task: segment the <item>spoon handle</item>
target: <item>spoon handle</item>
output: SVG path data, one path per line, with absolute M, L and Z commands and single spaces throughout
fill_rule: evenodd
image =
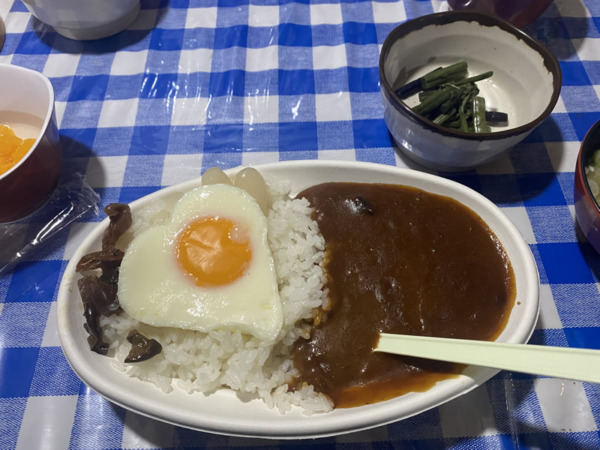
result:
M 596 383 L 600 383 L 600 350 L 569 348 L 520 344 L 512 344 L 484 341 L 429 337 L 381 333 L 378 345 L 374 350 L 389 353 L 493 368 L 524 373 Z

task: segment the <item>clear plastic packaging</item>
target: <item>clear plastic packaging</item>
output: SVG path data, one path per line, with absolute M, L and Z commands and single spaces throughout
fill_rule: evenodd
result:
M 39 210 L 27 217 L 18 221 L 0 225 L 0 274 L 5 273 L 33 252 L 51 242 L 57 235 L 65 230 L 75 221 L 80 219 L 89 213 L 99 214 L 98 206 L 100 197 L 86 182 L 82 173 L 74 173 L 60 180 L 58 185 L 45 204 Z

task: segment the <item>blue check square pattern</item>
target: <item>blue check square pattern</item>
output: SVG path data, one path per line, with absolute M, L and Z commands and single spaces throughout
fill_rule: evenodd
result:
M 302 159 L 357 160 L 421 170 L 403 158 L 393 146 L 383 120 L 378 73 L 379 52 L 386 35 L 401 22 L 438 11 L 443 2 L 431 0 L 144 0 L 139 18 L 130 27 L 117 35 L 96 41 L 70 41 L 32 17 L 22 0 L 3 0 L 0 9 L 7 31 L 0 62 L 27 67 L 46 74 L 54 87 L 65 172 L 83 174 L 100 197 L 100 208 L 111 202 L 130 202 L 164 187 L 200 176 L 206 168 Z M 600 389 L 597 385 L 503 372 L 464 396 L 406 420 L 349 435 L 304 441 L 260 441 L 198 432 L 155 421 L 113 405 L 81 382 L 63 356 L 56 327 L 56 298 L 63 270 L 74 250 L 78 227 L 97 224 L 103 215 L 90 213 L 47 245 L 30 254 L 0 278 L 0 448 L 126 448 L 403 449 L 587 449 L 600 448 Z M 516 225 L 534 253 L 540 276 L 541 315 L 531 343 L 600 349 L 600 256 L 578 235 L 573 208 L 573 175 L 578 146 L 592 124 L 600 119 L 600 6 L 596 0 L 556 0 L 537 20 L 523 29 L 558 55 L 563 74 L 562 96 L 551 116 L 523 142 L 502 159 L 469 172 L 438 174 L 477 190 L 501 208 Z

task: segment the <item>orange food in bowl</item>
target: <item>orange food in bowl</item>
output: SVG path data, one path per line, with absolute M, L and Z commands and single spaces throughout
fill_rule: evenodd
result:
M 19 162 L 29 151 L 35 142 L 34 138 L 23 139 L 19 138 L 9 126 L 5 125 L 0 125 L 0 175 L 4 174 Z

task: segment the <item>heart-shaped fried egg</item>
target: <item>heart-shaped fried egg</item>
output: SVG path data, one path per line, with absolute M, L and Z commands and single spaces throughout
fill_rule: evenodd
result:
M 120 268 L 118 295 L 122 308 L 133 318 L 149 325 L 206 331 L 217 329 L 239 330 L 265 341 L 275 341 L 283 324 L 283 316 L 274 264 L 267 238 L 267 220 L 258 203 L 247 191 L 228 184 L 213 184 L 199 187 L 185 194 L 176 204 L 169 224 L 152 227 L 137 235 L 128 246 Z

